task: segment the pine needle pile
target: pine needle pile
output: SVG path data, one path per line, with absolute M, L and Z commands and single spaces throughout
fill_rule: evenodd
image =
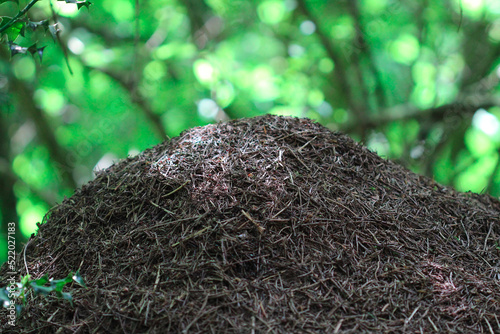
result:
M 30 240 L 26 250 L 26 266 L 33 277 L 65 277 L 69 271 L 79 270 L 88 287 L 70 286 L 74 305 L 50 295 L 31 297 L 13 329 L 2 322 L 0 330 L 6 333 L 320 333 L 400 332 L 500 333 L 500 202 L 490 196 L 459 193 L 383 159 L 347 137 L 306 119 L 271 116 L 263 116 L 191 129 L 171 140 L 112 166 L 49 212 L 37 235 Z M 17 268 L 26 268 L 22 253 L 17 260 Z M 7 271 L 5 265 L 0 272 L 3 277 Z

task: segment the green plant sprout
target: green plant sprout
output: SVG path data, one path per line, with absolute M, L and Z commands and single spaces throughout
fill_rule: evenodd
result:
M 9 286 L 0 289 L 0 300 L 5 308 L 10 308 L 12 304 L 16 299 L 15 308 L 18 315 L 26 305 L 28 292 L 32 290 L 35 295 L 41 295 L 46 296 L 55 291 L 57 297 L 70 301 L 71 306 L 73 306 L 71 293 L 63 292 L 62 291 L 65 285 L 73 281 L 86 288 L 84 281 L 78 271 L 76 273 L 70 272 L 65 278 L 57 280 L 49 279 L 47 274 L 40 278 L 35 280 L 31 280 L 31 275 L 24 276 L 19 283 L 14 283 Z M 48 282 L 49 286 L 45 286 Z

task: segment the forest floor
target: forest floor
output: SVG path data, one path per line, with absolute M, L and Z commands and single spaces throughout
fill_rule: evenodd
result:
M 500 333 L 500 202 L 490 196 L 457 192 L 381 158 L 342 134 L 335 133 L 310 120 L 275 116 L 263 116 L 190 129 L 174 139 L 115 164 L 50 211 L 26 249 L 26 257 L 19 255 L 16 265 L 35 279 L 44 276 L 61 278 L 78 269 L 88 288 L 75 285 L 64 289 L 73 295 L 73 305 L 52 295 L 30 297 L 15 326 L 10 328 L 2 319 L 0 331 L 6 333 L 300 333 L 400 332 Z M 5 265 L 0 271 L 0 276 L 5 277 L 8 270 Z M 6 311 L 1 309 L 0 318 L 6 319 Z

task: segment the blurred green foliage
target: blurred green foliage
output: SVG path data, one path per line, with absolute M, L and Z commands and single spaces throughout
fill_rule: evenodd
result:
M 16 221 L 18 246 L 32 233 L 48 209 L 93 177 L 94 172 L 121 158 L 135 154 L 191 127 L 217 121 L 270 113 L 313 118 L 333 129 L 345 132 L 385 157 L 395 160 L 414 171 L 463 191 L 486 192 L 500 197 L 500 66 L 500 2 L 493 0 L 400 1 L 388 0 L 257 0 L 253 1 L 205 0 L 156 0 L 148 1 L 108 0 L 76 3 L 51 0 L 35 2 L 25 16 L 2 33 L 0 48 L 0 225 L 0 262 L 6 261 L 7 252 L 7 222 Z M 0 0 L 0 29 L 31 2 Z

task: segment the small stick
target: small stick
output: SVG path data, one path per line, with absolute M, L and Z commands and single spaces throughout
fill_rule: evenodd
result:
M 293 150 L 289 148 L 289 150 L 300 163 L 309 171 L 310 171 L 310 169 L 296 154 Z
M 150 201 L 151 204 L 156 207 L 163 210 L 168 213 L 175 216 L 175 212 L 174 214 L 173 212 L 166 209 L 157 204 L 152 201 Z
M 241 209 L 242 214 L 254 224 L 255 224 L 259 232 L 262 234 L 265 229 L 256 222 L 246 211 L 242 210 Z
M 347 207 L 341 203 L 329 198 L 326 198 L 326 200 L 336 204 L 340 206 L 351 213 L 354 217 L 357 217 L 357 215 L 351 210 Z
M 190 183 L 190 180 L 187 180 L 187 181 L 177 188 L 164 196 L 167 197 L 173 194 L 183 188 L 186 184 Z
M 29 270 L 27 265 L 26 256 L 26 250 L 28 246 L 32 240 L 31 238 L 26 244 L 23 251 L 24 265 L 25 263 L 26 274 L 29 275 Z
M 314 138 L 310 140 L 298 149 L 298 152 L 301 152 L 302 150 L 303 149 L 310 143 L 318 137 L 316 135 Z
M 191 239 L 192 238 L 197 237 L 201 235 L 211 227 L 209 226 L 208 226 L 204 228 L 196 232 L 195 232 L 181 240 L 173 244 L 171 247 L 175 247 L 179 245 L 181 243 Z

